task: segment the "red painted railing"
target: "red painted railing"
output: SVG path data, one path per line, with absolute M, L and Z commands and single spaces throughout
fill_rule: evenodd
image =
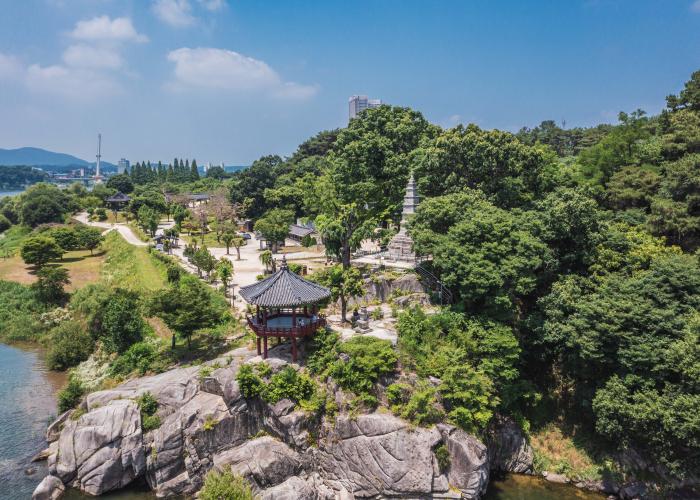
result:
M 297 320 L 298 323 L 296 327 L 291 326 L 287 327 L 271 327 L 258 321 L 256 317 L 248 315 L 247 320 L 249 326 L 258 336 L 265 337 L 281 337 L 285 338 L 296 337 L 303 337 L 313 335 L 318 329 L 326 326 L 326 321 L 325 317 L 319 315 L 314 319 L 308 316 L 298 315 Z M 268 316 L 268 320 L 283 316 L 289 317 L 291 322 L 291 315 L 285 314 Z M 303 321 L 303 325 L 298 324 Z

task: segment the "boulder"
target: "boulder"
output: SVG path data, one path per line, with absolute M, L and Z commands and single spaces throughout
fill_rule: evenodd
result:
M 148 482 L 159 496 L 191 494 L 200 488 L 205 474 L 212 467 L 212 455 L 225 448 L 241 443 L 259 430 L 262 419 L 257 417 L 261 410 L 249 408 L 244 400 L 240 406 L 230 410 L 221 396 L 201 391 L 186 404 L 170 415 L 162 422 L 161 426 L 149 435 L 147 445 Z
M 157 375 L 130 380 L 113 389 L 95 392 L 88 395 L 87 400 L 87 406 L 88 410 L 104 405 L 113 400 L 128 398 L 135 398 L 146 392 L 150 392 L 157 400 L 159 404 L 159 409 L 158 413 L 162 418 L 173 412 L 192 399 L 197 393 L 199 389 L 198 366 L 171 370 Z
M 511 418 L 497 418 L 494 425 L 489 429 L 487 442 L 489 454 L 490 470 L 501 472 L 509 472 L 525 474 L 533 474 L 533 468 L 534 452 L 521 429 Z
M 561 484 L 565 484 L 569 482 L 569 480 L 567 476 L 563 474 L 552 473 L 550 472 L 545 472 L 547 473 L 543 473 L 543 477 L 549 482 L 557 483 Z
M 264 426 L 266 430 L 283 441 L 299 449 L 307 449 L 311 441 L 311 429 L 317 427 L 318 421 L 315 417 L 302 410 L 297 410 L 294 403 L 290 400 L 284 399 L 273 405 L 268 405 L 265 413 Z
M 146 463 L 143 449 L 140 410 L 133 400 L 114 400 L 83 415 L 77 420 L 68 420 L 60 434 L 55 455 L 49 462 L 50 469 L 65 483 L 71 482 L 77 488 L 92 495 L 97 495 L 123 487 L 145 473 Z
M 282 483 L 266 490 L 260 496 L 260 500 L 316 500 L 317 496 L 314 487 L 306 481 L 294 475 Z
M 213 456 L 214 467 L 220 470 L 230 469 L 234 474 L 242 476 L 254 484 L 257 488 L 262 489 L 277 485 L 285 480 L 302 472 L 308 465 L 301 455 L 285 444 L 269 436 L 264 436 L 246 442 L 243 444 L 217 454 Z
M 56 500 L 62 496 L 65 491 L 65 487 L 62 481 L 58 478 L 49 474 L 41 481 L 34 491 L 32 496 L 32 500 Z
M 68 420 L 75 410 L 70 409 L 62 414 L 53 422 L 48 426 L 46 433 L 46 438 L 47 442 L 51 443 L 55 441 L 59 438 L 61 431 L 64 426 L 66 421 Z
M 449 425 L 437 425 L 449 454 L 450 463 L 447 478 L 451 486 L 459 489 L 462 493 L 462 498 L 471 499 L 478 499 L 485 493 L 489 478 L 489 469 L 488 454 L 486 446 L 476 438 L 462 430 Z
M 440 433 L 435 429 L 413 428 L 406 422 L 391 415 L 375 413 L 352 418 L 343 414 L 337 417 L 334 424 L 323 426 L 319 442 L 318 468 L 326 483 L 338 491 L 346 490 L 357 497 L 388 496 L 417 496 L 428 495 L 432 492 L 433 474 L 433 448 L 441 439 Z

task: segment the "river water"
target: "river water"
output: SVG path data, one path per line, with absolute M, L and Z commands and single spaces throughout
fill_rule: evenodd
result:
M 30 497 L 33 490 L 45 473 L 45 463 L 34 464 L 29 462 L 32 456 L 45 447 L 45 434 L 47 423 L 57 412 L 55 395 L 65 382 L 65 374 L 48 371 L 43 361 L 43 353 L 35 348 L 12 347 L 0 343 L 0 486 L 0 499 L 26 499 Z M 29 476 L 24 472 L 30 468 L 37 470 Z
M 30 463 L 30 458 L 47 445 L 44 437 L 47 424 L 57 412 L 55 394 L 66 383 L 66 374 L 49 371 L 44 364 L 42 351 L 34 347 L 19 347 L 0 344 L 0 499 L 17 500 L 30 498 L 35 487 L 46 473 L 45 463 Z M 485 500 L 590 500 L 604 498 L 569 486 L 549 483 L 539 478 L 511 475 L 504 479 L 491 482 Z M 150 500 L 155 497 L 146 492 L 130 490 L 102 497 L 112 500 Z M 83 500 L 89 498 L 75 491 L 69 491 L 65 500 Z M 30 476 L 25 472 L 30 468 L 35 470 Z
M 2 198 L 8 196 L 14 196 L 22 193 L 23 192 L 22 190 L 16 191 L 4 191 L 0 190 L 0 198 Z

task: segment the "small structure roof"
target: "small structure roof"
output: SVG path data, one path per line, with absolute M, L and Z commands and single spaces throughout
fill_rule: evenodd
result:
M 188 197 L 190 200 L 197 201 L 203 201 L 211 199 L 209 194 L 189 194 Z
M 129 202 L 131 199 L 129 196 L 123 193 L 119 192 L 116 193 L 116 194 L 106 199 L 106 202 L 115 203 L 125 202 Z
M 293 307 L 316 303 L 330 297 L 330 291 L 324 287 L 301 277 L 289 270 L 284 256 L 279 270 L 271 276 L 259 282 L 240 288 L 240 294 L 248 303 L 264 307 Z
M 313 228 L 305 226 L 295 224 L 291 224 L 289 228 L 289 234 L 297 237 L 302 238 L 315 232 Z

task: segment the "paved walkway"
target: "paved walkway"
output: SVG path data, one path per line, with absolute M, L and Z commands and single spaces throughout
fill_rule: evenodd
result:
M 113 223 L 89 221 L 87 212 L 83 212 L 76 215 L 74 218 L 80 222 L 87 225 L 105 229 L 104 234 L 106 234 L 111 231 L 117 231 L 129 243 L 135 246 L 146 246 L 149 244 L 142 241 L 137 237 L 129 226 L 124 223 Z

